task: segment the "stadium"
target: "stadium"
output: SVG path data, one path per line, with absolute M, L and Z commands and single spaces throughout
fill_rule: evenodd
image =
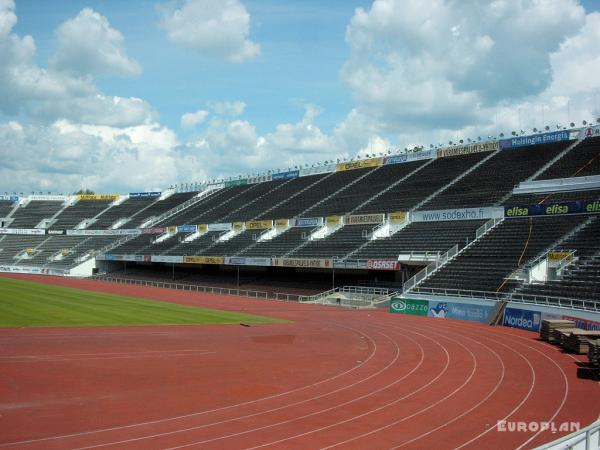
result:
M 495 449 L 600 450 L 600 123 L 596 81 L 583 82 L 597 65 L 598 6 L 585 1 L 457 2 L 442 0 L 429 12 L 417 1 L 376 0 L 368 7 L 306 1 L 274 6 L 251 0 L 156 2 L 154 10 L 139 2 L 56 3 L 53 13 L 24 0 L 20 26 L 13 0 L 0 0 L 0 253 L 0 449 L 333 449 Z M 300 123 L 281 123 L 280 95 L 305 111 Z M 315 123 L 321 108 L 303 99 L 308 92 L 332 109 L 330 132 Z M 335 104 L 349 104 L 336 86 L 339 77 L 351 93 L 352 105 L 341 122 Z M 103 91 L 127 91 L 153 99 L 110 96 Z M 36 45 L 49 64 L 41 66 L 35 58 Z M 143 65 L 126 52 L 125 39 Z M 349 46 L 349 59 L 340 62 L 343 47 Z M 110 78 L 137 76 L 135 83 Z M 269 132 L 249 120 L 273 126 Z M 201 181 L 183 183 L 185 175 Z

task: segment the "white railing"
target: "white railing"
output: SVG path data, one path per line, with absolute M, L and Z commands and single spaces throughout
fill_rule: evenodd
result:
M 454 245 L 453 247 L 449 249 L 446 253 L 442 254 L 438 259 L 434 261 L 412 277 L 404 283 L 403 290 L 405 293 L 412 289 L 422 281 L 426 278 L 432 274 L 458 253 L 458 245 Z
M 596 450 L 600 449 L 600 419 L 594 423 L 580 430 L 549 443 L 536 448 L 535 450 Z
M 555 307 L 594 312 L 600 312 L 600 301 L 550 296 L 495 292 L 478 291 L 454 289 L 416 287 L 410 292 L 414 294 L 431 295 L 453 297 L 461 297 L 499 301 L 507 301 L 515 303 L 529 304 L 541 306 Z

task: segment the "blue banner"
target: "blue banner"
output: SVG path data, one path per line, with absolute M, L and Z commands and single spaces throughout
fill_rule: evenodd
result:
M 160 197 L 162 193 L 163 192 L 140 192 L 136 193 L 130 193 L 129 196 L 131 198 L 151 198 Z
M 10 195 L 0 195 L 0 200 L 3 201 L 8 201 L 15 202 L 19 200 L 19 198 L 18 196 Z
M 541 312 L 514 308 L 505 308 L 503 325 L 509 327 L 518 328 L 535 332 L 539 331 L 541 323 Z
M 322 226 L 323 224 L 323 219 L 324 218 L 321 217 L 317 218 L 298 218 L 292 219 L 290 223 L 292 227 L 313 227 Z
M 384 158 L 384 165 L 394 164 L 403 163 L 407 162 L 409 156 L 405 153 L 399 155 L 389 156 Z
M 197 231 L 197 225 L 180 225 L 182 226 L 177 226 L 177 232 L 180 233 L 192 233 Z
M 547 216 L 566 215 L 572 214 L 600 212 L 600 202 L 596 201 L 578 201 L 574 202 L 560 202 L 544 204 L 528 205 L 510 205 L 504 207 L 504 213 L 505 217 Z
M 471 321 L 482 323 L 487 323 L 489 315 L 493 307 L 489 305 L 482 305 L 462 303 L 440 302 L 430 301 L 429 302 L 429 310 L 427 315 L 430 317 L 443 318 Z
M 272 175 L 272 180 L 280 180 L 291 179 L 299 177 L 299 170 L 294 170 L 292 171 L 284 172 L 273 174 Z
M 502 140 L 498 143 L 501 150 L 542 144 L 566 141 L 570 140 L 570 131 L 563 130 L 559 131 L 529 136 L 516 137 L 509 139 Z

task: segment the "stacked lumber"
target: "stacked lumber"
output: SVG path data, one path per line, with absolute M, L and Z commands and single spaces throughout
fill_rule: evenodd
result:
M 541 339 L 551 342 L 552 336 L 554 330 L 559 328 L 563 329 L 568 328 L 575 328 L 575 322 L 570 320 L 550 320 L 544 319 L 541 324 L 540 335 Z
M 578 328 L 572 327 L 574 328 L 558 328 L 554 329 L 548 341 L 548 342 L 560 345 L 562 346 L 566 338 L 572 331 L 577 330 L 581 330 Z
M 600 367 L 600 338 L 595 340 L 590 340 L 589 343 L 588 355 L 589 361 L 591 365 L 596 367 Z
M 572 329 L 565 337 L 562 345 L 565 350 L 573 352 L 579 354 L 588 354 L 590 340 L 600 338 L 600 331 L 596 331 L 576 329 Z

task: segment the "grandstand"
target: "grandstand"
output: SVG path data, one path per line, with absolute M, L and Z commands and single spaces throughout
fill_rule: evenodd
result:
M 199 191 L 138 193 L 119 195 L 1 197 L 0 211 L 3 223 L 0 239 L 0 262 L 5 271 L 59 270 L 76 273 L 108 272 L 115 275 L 171 276 L 189 280 L 207 280 L 214 283 L 232 285 L 231 266 L 258 271 L 264 283 L 297 290 L 307 283 L 306 273 L 318 279 L 331 275 L 333 287 L 343 281 L 353 284 L 398 286 L 433 263 L 426 276 L 410 283 L 410 289 L 437 292 L 455 290 L 510 294 L 598 299 L 600 248 L 596 245 L 600 207 L 600 139 L 597 127 L 534 135 L 530 137 L 479 142 L 290 171 L 276 172 L 259 180 L 238 178 L 219 184 L 204 184 Z M 549 252 L 568 249 L 576 256 L 550 280 L 531 280 L 528 275 Z

